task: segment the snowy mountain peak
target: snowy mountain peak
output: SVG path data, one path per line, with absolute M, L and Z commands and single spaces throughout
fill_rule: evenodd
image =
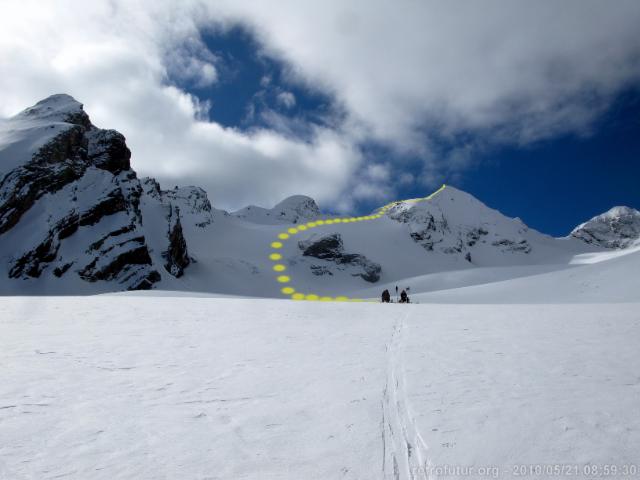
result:
M 282 218 L 286 217 L 291 218 L 293 223 L 299 219 L 313 219 L 321 214 L 319 207 L 312 198 L 302 195 L 294 195 L 285 199 L 276 205 L 272 210 Z
M 635 244 L 640 238 L 640 211 L 626 206 L 617 206 L 604 213 L 596 216 L 575 228 L 571 233 L 572 237 L 577 238 L 587 243 L 607 248 L 626 248 Z
M 40 288 L 53 282 L 62 291 L 87 292 L 149 288 L 163 278 L 181 277 L 191 261 L 182 227 L 203 227 L 211 223 L 211 206 L 204 191 L 196 187 L 177 188 L 163 193 L 156 182 L 149 180 L 142 184 L 130 165 L 130 154 L 124 136 L 114 130 L 101 129 L 94 126 L 80 103 L 68 95 L 52 95 L 8 120 L 0 120 L 0 277 L 28 281 L 14 284 L 20 291 Z
M 391 219 L 406 224 L 412 238 L 427 251 L 443 254 L 464 260 L 469 264 L 482 265 L 501 263 L 506 264 L 523 261 L 525 257 L 536 256 L 536 246 L 545 242 L 545 236 L 531 230 L 518 218 L 510 218 L 487 206 L 473 196 L 461 190 L 448 186 L 429 200 L 417 199 L 400 202 L 390 208 L 387 213 Z M 523 257 L 518 260 L 514 256 Z
M 255 223 L 266 224 L 293 223 L 293 224 L 314 219 L 321 215 L 320 209 L 316 203 L 312 198 L 302 195 L 294 195 L 283 200 L 271 209 L 251 205 L 230 214 L 234 217 Z
M 74 99 L 72 96 L 65 94 L 54 94 L 38 102 L 33 106 L 26 109 L 21 112 L 13 118 L 20 120 L 39 120 L 53 122 L 63 122 L 81 125 L 89 127 L 89 119 L 83 109 L 83 104 Z
M 637 210 L 630 207 L 624 206 L 615 206 L 608 211 L 602 214 L 597 216 L 596 218 L 607 219 L 611 219 L 629 216 L 637 217 L 640 216 L 640 211 Z

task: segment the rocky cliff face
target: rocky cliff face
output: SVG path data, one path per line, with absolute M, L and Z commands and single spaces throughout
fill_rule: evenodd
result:
M 352 253 L 345 253 L 342 239 L 340 234 L 335 233 L 323 235 L 312 235 L 309 239 L 299 242 L 298 246 L 304 257 L 311 257 L 322 261 L 320 262 L 315 262 L 309 266 L 313 274 L 318 276 L 325 275 L 333 275 L 332 270 L 335 268 L 342 271 L 348 270 L 352 276 L 360 277 L 367 282 L 374 283 L 380 279 L 382 268 L 379 264 L 370 260 L 364 255 Z
M 140 206 L 144 193 L 141 183 L 130 166 L 131 154 L 122 135 L 114 130 L 103 130 L 92 125 L 81 104 L 66 95 L 53 95 L 1 124 L 0 131 L 5 142 L 0 150 L 0 253 L 8 276 L 17 279 L 57 278 L 73 276 L 85 282 L 103 284 L 103 290 L 147 289 L 160 280 L 162 269 L 153 261 Z M 170 274 L 180 275 L 189 262 L 181 232 L 178 210 L 166 218 L 166 231 L 169 244 L 167 266 Z
M 580 225 L 571 232 L 571 236 L 590 244 L 607 248 L 626 248 L 640 243 L 640 211 L 634 209 L 629 207 L 619 206 L 613 208 L 603 214 L 599 215 Z

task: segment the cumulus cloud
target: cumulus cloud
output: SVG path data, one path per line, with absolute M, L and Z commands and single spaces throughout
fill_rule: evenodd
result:
M 392 194 L 394 187 L 417 179 L 383 180 L 367 170 L 360 145 L 375 141 L 401 156 L 413 155 L 423 162 L 423 184 L 437 183 L 445 176 L 464 174 L 478 150 L 501 144 L 524 144 L 566 133 L 586 135 L 617 93 L 640 80 L 640 2 L 629 0 L 605 2 L 599 0 L 529 1 L 519 0 L 391 2 L 369 0 L 309 2 L 279 0 L 277 9 L 270 3 L 245 0 L 186 0 L 178 3 L 165 0 L 98 0 L 84 3 L 80 9 L 74 1 L 5 0 L 0 25 L 1 115 L 9 115 L 52 93 L 67 92 L 82 100 L 97 125 L 119 129 L 126 135 L 134 153 L 134 168 L 168 182 L 201 184 L 209 190 L 216 203 L 236 207 L 246 203 L 272 203 L 291 193 L 306 193 L 340 209 L 377 193 Z M 220 73 L 216 67 L 216 52 L 209 52 L 200 40 L 200 30 L 222 30 L 238 23 L 253 31 L 263 54 L 286 62 L 287 80 L 325 92 L 344 114 L 340 121 L 294 129 L 283 119 L 273 118 L 280 127 L 241 132 L 205 120 L 209 105 L 179 88 L 176 80 L 214 88 Z M 463 142 L 443 157 L 434 146 L 442 141 L 457 143 L 459 138 L 480 138 L 480 142 Z M 292 107 L 296 97 L 280 101 Z

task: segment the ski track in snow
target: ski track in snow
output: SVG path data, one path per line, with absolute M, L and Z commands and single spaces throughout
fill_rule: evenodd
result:
M 394 324 L 390 340 L 386 346 L 387 358 L 387 370 L 386 381 L 382 394 L 382 413 L 381 426 L 382 448 L 382 466 L 383 478 L 398 480 L 420 480 L 428 478 L 426 474 L 429 462 L 427 453 L 428 447 L 417 428 L 416 423 L 412 415 L 406 392 L 404 365 L 401 349 L 403 332 L 410 310 Z

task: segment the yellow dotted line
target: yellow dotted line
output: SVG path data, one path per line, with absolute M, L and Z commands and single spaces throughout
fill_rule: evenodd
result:
M 283 242 L 301 232 L 326 225 L 374 220 L 381 218 L 391 208 L 402 203 L 402 201 L 396 201 L 388 204 L 377 210 L 377 213 L 371 215 L 355 217 L 333 218 L 313 221 L 294 227 L 289 228 L 285 231 L 278 234 L 277 239 L 269 244 L 272 250 L 269 254 L 269 260 L 273 262 L 272 269 L 277 275 L 275 276 L 277 282 L 284 285 L 280 290 L 282 294 L 288 296 L 294 300 L 319 301 L 335 301 L 364 302 L 366 300 L 344 296 L 321 296 L 311 293 L 306 293 L 298 292 L 291 285 L 291 277 L 283 273 L 287 270 L 286 264 L 280 263 L 284 256 L 279 252 L 284 246 Z M 427 197 L 408 200 L 417 202 L 430 200 L 447 186 L 444 185 Z

